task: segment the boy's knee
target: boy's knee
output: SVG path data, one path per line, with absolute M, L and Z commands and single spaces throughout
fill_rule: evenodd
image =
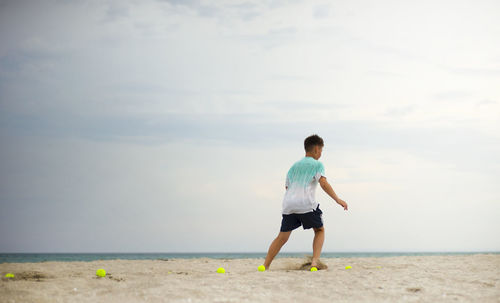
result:
M 315 233 L 320 232 L 324 232 L 325 228 L 324 230 L 324 226 L 317 228 L 313 228 Z

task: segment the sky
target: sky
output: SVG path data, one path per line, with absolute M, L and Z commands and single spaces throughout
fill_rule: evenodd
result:
M 0 1 L 0 208 L 0 252 L 265 252 L 279 231 L 286 173 L 292 164 L 304 157 L 303 139 L 317 133 L 325 142 L 321 159 L 327 179 L 335 191 L 350 207 L 346 212 L 318 186 L 315 196 L 323 212 L 326 237 L 323 252 L 500 251 L 500 83 L 500 3 L 496 1 L 360 1 L 200 1 L 196 0 L 92 1 Z M 313 230 L 294 230 L 282 252 L 312 252 Z

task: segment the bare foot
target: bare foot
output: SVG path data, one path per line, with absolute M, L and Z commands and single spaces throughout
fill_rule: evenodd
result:
M 301 265 L 299 269 L 304 270 L 310 270 L 310 268 L 314 266 L 315 267 L 319 270 L 323 270 L 328 268 L 328 266 L 319 260 L 315 260 L 313 261 L 311 256 L 308 256 L 307 258 L 308 260 Z

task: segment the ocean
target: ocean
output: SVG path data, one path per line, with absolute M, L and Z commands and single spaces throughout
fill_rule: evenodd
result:
M 0 253 L 0 263 L 19 263 L 34 262 L 65 261 L 69 262 L 76 261 L 82 261 L 86 262 L 100 260 L 112 260 L 116 259 L 129 260 L 161 260 L 183 258 L 202 258 L 225 259 L 265 258 L 267 252 L 243 253 L 217 253 L 212 252 L 208 253 Z M 383 257 L 406 256 L 452 255 L 486 254 L 500 254 L 500 252 L 322 252 L 321 258 L 338 258 L 361 257 Z M 312 252 L 280 252 L 276 258 L 285 257 L 292 257 L 301 258 L 307 255 L 312 255 Z

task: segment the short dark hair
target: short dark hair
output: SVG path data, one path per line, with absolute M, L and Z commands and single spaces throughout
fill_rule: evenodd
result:
M 324 145 L 323 139 L 316 134 L 315 134 L 308 137 L 304 140 L 304 147 L 306 152 L 310 152 L 312 151 L 314 146 L 319 146 L 323 147 Z

